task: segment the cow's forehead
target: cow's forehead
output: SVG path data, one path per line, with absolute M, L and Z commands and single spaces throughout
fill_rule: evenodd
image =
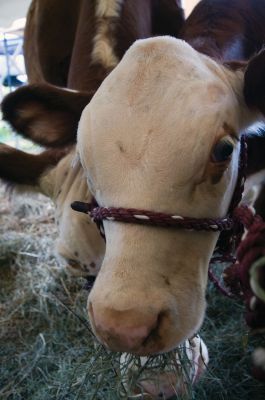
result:
M 132 106 L 141 102 L 147 102 L 149 95 L 149 100 L 155 102 L 155 95 L 158 95 L 160 90 L 166 90 L 169 86 L 175 89 L 176 94 L 190 92 L 195 86 L 198 90 L 192 94 L 199 96 L 204 87 L 214 85 L 216 91 L 231 90 L 231 83 L 228 78 L 229 74 L 226 69 L 208 57 L 196 51 L 188 44 L 184 41 L 169 37 L 157 37 L 138 41 L 129 49 L 120 63 L 104 82 L 96 97 L 110 98 L 119 101 L 122 97 L 122 102 Z M 177 102 L 178 97 L 174 98 Z
M 90 119 L 89 123 L 80 124 L 84 129 L 79 129 L 79 137 L 86 134 L 86 130 L 90 127 L 90 134 L 94 136 L 96 141 L 103 147 L 106 138 L 121 141 L 126 140 L 128 145 L 131 139 L 137 143 L 141 142 L 146 131 L 151 132 L 157 143 L 161 134 L 175 137 L 175 142 L 178 146 L 176 138 L 184 135 L 187 143 L 187 131 L 192 144 L 195 135 L 201 130 L 201 135 L 208 135 L 208 130 L 212 136 L 224 123 L 230 126 L 236 124 L 237 111 L 235 106 L 237 101 L 230 79 L 232 75 L 229 71 L 206 56 L 199 53 L 183 41 L 168 37 L 162 37 L 143 40 L 139 41 L 129 49 L 121 62 L 103 83 L 83 114 L 88 114 Z M 87 118 L 83 116 L 83 120 Z
M 114 129 L 139 129 L 139 124 L 157 125 L 162 123 L 162 117 L 170 123 L 179 125 L 180 114 L 193 119 L 197 125 L 196 119 L 206 112 L 210 115 L 225 113 L 233 108 L 231 102 L 235 104 L 236 98 L 231 82 L 232 73 L 208 57 L 199 53 L 184 41 L 168 37 L 162 37 L 137 41 L 129 50 L 120 63 L 111 74 L 107 77 L 87 108 L 94 114 L 93 120 L 98 119 L 103 127 L 107 125 L 111 130 L 111 115 Z M 127 115 L 127 120 L 123 119 L 122 113 Z M 231 125 L 232 121 L 223 121 Z M 130 128 L 126 123 L 130 120 Z M 118 117 L 113 118 L 116 112 Z M 119 119 L 119 127 L 116 126 Z

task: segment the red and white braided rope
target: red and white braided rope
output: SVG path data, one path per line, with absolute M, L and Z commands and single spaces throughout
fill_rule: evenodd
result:
M 93 207 L 89 204 L 79 202 L 75 202 L 71 205 L 74 210 L 87 213 L 95 223 L 101 223 L 103 220 L 138 224 L 155 226 L 179 228 L 188 230 L 209 231 L 230 231 L 234 225 L 234 219 L 229 217 L 223 218 L 198 218 L 186 217 L 159 212 L 144 210 L 129 208 L 101 207 Z

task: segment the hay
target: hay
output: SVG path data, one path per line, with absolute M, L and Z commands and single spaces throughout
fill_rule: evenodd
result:
M 108 352 L 96 342 L 87 323 L 86 307 L 87 292 L 83 288 L 84 281 L 67 275 L 63 267 L 56 258 L 53 249 L 56 236 L 56 229 L 53 219 L 53 207 L 47 199 L 41 196 L 14 198 L 10 200 L 1 187 L 0 192 L 0 338 L 1 342 L 0 355 L 0 398 L 4 400 L 61 400 L 65 399 L 70 400 L 116 400 L 125 397 L 122 376 L 119 366 L 119 355 Z M 209 305 L 206 320 L 200 334 L 205 340 L 210 352 L 210 362 L 208 370 L 193 392 L 189 385 L 189 398 L 199 400 L 244 400 L 249 399 L 264 400 L 265 385 L 254 380 L 249 373 L 249 356 L 254 348 L 265 343 L 264 336 L 249 336 L 243 320 L 243 306 L 222 297 L 210 286 L 207 294 Z M 170 355 L 160 356 L 162 362 L 169 364 Z

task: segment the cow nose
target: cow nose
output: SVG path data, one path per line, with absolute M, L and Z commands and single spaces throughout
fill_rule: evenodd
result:
M 113 351 L 128 352 L 136 351 L 146 344 L 147 341 L 158 328 L 159 321 L 158 314 L 145 314 L 137 310 L 131 309 L 124 311 L 118 311 L 110 308 L 102 309 L 99 307 L 95 307 L 90 302 L 88 308 L 91 322 L 96 335 L 101 342 Z

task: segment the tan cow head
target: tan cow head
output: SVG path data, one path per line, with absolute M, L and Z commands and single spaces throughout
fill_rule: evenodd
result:
M 121 62 L 105 80 L 88 106 L 84 109 L 79 126 L 78 149 L 90 189 L 101 206 L 145 209 L 192 217 L 222 217 L 226 215 L 237 177 L 239 149 L 238 139 L 241 131 L 257 117 L 258 113 L 249 111 L 245 103 L 243 91 L 250 92 L 244 83 L 244 74 L 242 70 L 234 72 L 192 49 L 186 42 L 167 37 L 137 41 L 128 51 Z M 198 232 L 145 226 L 105 221 L 106 252 L 103 264 L 88 300 L 88 309 L 93 328 L 99 339 L 113 350 L 134 352 L 141 355 L 167 351 L 173 348 L 198 330 L 203 320 L 206 305 L 205 298 L 208 265 L 218 237 L 217 233 Z M 251 71 L 251 61 L 247 70 Z

